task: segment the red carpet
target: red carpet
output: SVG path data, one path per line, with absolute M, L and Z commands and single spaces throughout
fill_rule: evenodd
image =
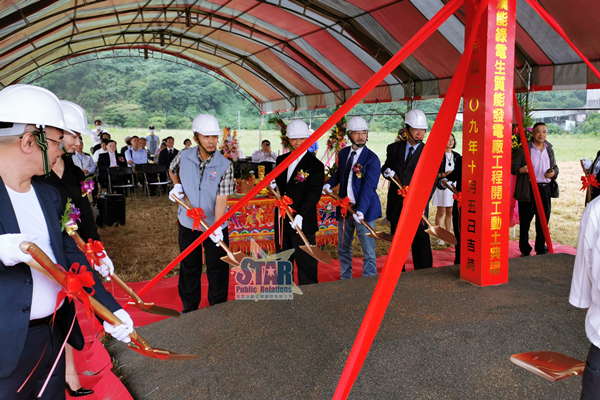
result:
M 94 390 L 94 394 L 85 398 L 89 400 L 127 400 L 132 398 L 117 377 L 111 373 L 112 364 L 108 353 L 96 338 L 98 327 L 88 320 L 78 302 L 78 317 L 87 342 L 86 348 L 81 352 L 75 352 L 75 359 L 81 382 L 84 387 Z M 179 310 L 183 308 L 177 292 L 177 276 L 161 281 L 144 296 L 144 301 Z M 319 263 L 319 282 L 328 282 L 340 279 L 340 269 L 338 260 L 333 260 L 331 265 Z M 166 318 L 140 311 L 132 306 L 127 310 L 130 314 L 136 327 L 143 326 Z M 434 267 L 440 267 L 454 264 L 454 248 L 449 246 L 446 250 L 433 250 Z M 105 284 L 106 289 L 113 293 L 117 301 L 123 305 L 129 301 L 129 297 L 117 286 L 109 282 Z M 207 293 L 209 288 L 205 273 L 202 277 L 202 300 L 199 308 L 208 307 Z M 553 243 L 555 253 L 576 254 L 576 248 Z M 361 277 L 362 271 L 362 258 L 355 258 L 353 262 L 353 278 Z M 510 241 L 509 246 L 509 258 L 515 258 L 520 256 L 517 241 Z M 230 275 L 229 300 L 233 300 L 235 288 L 234 273 Z M 377 269 L 379 274 L 385 265 L 386 256 L 377 257 Z M 406 271 L 413 271 L 412 254 L 409 253 L 406 263 Z M 129 283 L 134 291 L 139 291 L 147 282 Z M 159 347 L 168 348 L 168 344 L 162 342 Z

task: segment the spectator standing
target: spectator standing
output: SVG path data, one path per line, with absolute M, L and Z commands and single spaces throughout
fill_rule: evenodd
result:
M 366 122 L 361 116 L 351 117 L 347 124 L 348 136 L 352 145 L 341 150 L 338 157 L 339 161 L 339 166 L 324 187 L 324 192 L 329 192 L 331 187 L 340 185 L 339 194 L 342 199 L 348 197 L 350 201 L 350 206 L 356 209 L 356 214 L 351 218 L 342 218 L 339 206 L 337 210 L 338 222 L 338 251 L 341 269 L 341 279 L 352 279 L 352 245 L 354 241 L 354 235 L 355 229 L 364 253 L 362 277 L 376 275 L 375 239 L 366 235 L 370 231 L 361 223 L 362 219 L 374 229 L 376 219 L 382 216 L 380 201 L 376 191 L 379 180 L 381 164 L 376 154 L 366 147 L 368 136 L 368 127 Z
M 522 146 L 513 156 L 511 167 L 511 174 L 518 176 L 513 197 L 518 201 L 519 221 L 520 228 L 519 247 L 522 256 L 529 256 L 532 250 L 529 244 L 529 232 L 531 221 L 535 215 L 536 236 L 535 247 L 536 255 L 544 254 L 548 252 L 540 218 L 537 209 L 529 176 L 529 172 Z M 558 177 L 559 169 L 556 162 L 552 145 L 546 141 L 547 133 L 547 126 L 543 123 L 539 122 L 534 125 L 532 133 L 532 141 L 526 142 L 529 149 L 542 204 L 547 222 L 549 221 L 551 212 L 551 196 L 559 197 L 557 193 L 552 194 L 550 182 Z
M 149 133 L 146 137 L 147 144 L 149 153 L 153 156 L 157 151 L 159 147 L 160 140 L 159 136 L 155 134 L 155 128 L 152 124 L 147 128 L 149 129 Z
M 436 225 L 441 227 L 444 222 L 445 230 L 452 231 L 452 213 L 454 200 L 452 191 L 441 184 L 434 190 L 433 205 L 437 207 L 436 216 Z M 455 137 L 451 133 L 444 156 L 438 172 L 437 179 L 444 179 L 456 168 L 457 159 L 461 157 L 459 153 L 452 150 L 456 147 Z M 445 242 L 438 238 L 437 243 L 439 245 L 445 245 Z

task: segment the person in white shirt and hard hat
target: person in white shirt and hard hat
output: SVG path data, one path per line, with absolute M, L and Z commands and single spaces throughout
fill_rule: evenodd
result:
M 235 192 L 233 172 L 233 164 L 217 150 L 219 136 L 222 132 L 216 118 L 209 114 L 200 114 L 193 121 L 192 126 L 194 139 L 198 146 L 185 149 L 178 153 L 170 164 L 169 171 L 174 187 L 169 194 L 173 194 L 181 199 L 186 195 L 193 208 L 202 208 L 206 223 L 210 226 L 225 214 L 227 207 L 227 198 Z M 180 264 L 178 290 L 184 307 L 182 313 L 190 312 L 198 309 L 201 300 L 202 246 L 205 251 L 209 288 L 207 293 L 210 306 L 227 301 L 229 280 L 229 265 L 220 259 L 227 254 L 219 245 L 220 239 L 228 245 L 228 234 L 227 221 L 210 235 L 212 242 L 205 242 L 188 255 Z M 204 232 L 193 229 L 194 221 L 186 215 L 186 209 L 179 206 L 178 216 L 179 224 L 179 245 L 181 253 Z
M 318 228 L 317 205 L 320 199 L 325 176 L 323 163 L 312 154 L 306 151 L 292 162 L 285 172 L 279 175 L 275 180 L 276 185 L 279 189 L 281 196 L 288 196 L 293 202 L 291 206 L 295 211 L 293 222 L 282 224 L 283 230 L 282 234 L 283 238 L 281 243 L 278 223 L 279 213 L 277 209 L 275 215 L 275 240 L 277 252 L 293 249 L 295 250 L 289 260 L 293 265 L 295 259 L 298 270 L 298 285 L 318 283 L 318 261 L 300 248 L 304 243 L 295 229 L 297 225 L 303 232 L 311 245 L 315 245 Z M 294 120 L 287 125 L 286 136 L 287 141 L 293 151 L 301 145 L 309 136 L 309 130 L 307 124 L 300 120 Z M 293 153 L 289 152 L 278 157 L 276 163 L 280 164 Z

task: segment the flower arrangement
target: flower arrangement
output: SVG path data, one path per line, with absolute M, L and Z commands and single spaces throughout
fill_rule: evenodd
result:
M 280 139 L 282 144 L 282 148 L 287 151 L 292 151 L 293 149 L 289 146 L 288 142 L 287 133 L 287 125 L 283 120 L 279 112 L 277 112 L 274 117 L 268 120 L 268 123 L 278 124 L 277 125 L 280 131 Z
M 515 125 L 513 127 L 511 144 L 512 150 L 513 154 L 514 153 L 519 150 L 522 146 L 521 137 L 518 131 L 518 127 L 519 126 Z M 530 127 L 526 127 L 525 130 L 525 134 L 527 141 L 531 141 L 532 139 L 532 128 Z
M 84 181 L 80 182 L 81 186 L 82 193 L 82 197 L 84 197 L 92 193 L 95 187 L 95 184 L 92 178 L 88 176 Z
M 347 136 L 347 132 L 346 127 L 347 119 L 345 115 L 336 124 L 331 130 L 330 134 L 327 140 L 327 151 L 333 151 L 337 153 L 342 149 L 347 146 L 346 140 Z
M 305 172 L 302 170 L 300 170 L 294 179 L 296 183 L 303 182 L 307 179 L 309 175 L 308 170 Z
M 325 168 L 326 176 L 331 176 L 337 171 L 338 167 L 337 163 L 334 162 L 330 167 L 327 167 Z
M 81 222 L 80 217 L 81 214 L 79 209 L 75 207 L 70 198 L 68 198 L 66 203 L 65 210 L 61 218 L 61 231 L 70 230 L 70 229 L 77 230 L 77 221 Z
M 361 179 L 362 177 L 362 165 L 358 164 L 355 164 L 352 168 L 352 170 L 355 174 L 358 179 Z
M 232 135 L 231 131 L 231 127 L 223 127 L 223 144 L 219 148 L 222 154 L 227 158 L 233 160 L 237 160 L 238 157 L 239 145 L 237 142 L 237 131 L 234 131 Z
M 397 136 L 397 141 L 406 141 L 408 138 L 407 132 L 406 128 L 402 128 L 398 131 Z

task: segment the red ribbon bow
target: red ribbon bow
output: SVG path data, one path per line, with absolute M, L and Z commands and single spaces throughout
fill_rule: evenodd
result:
M 398 190 L 398 194 L 403 197 L 404 197 L 405 199 L 408 194 L 409 187 L 407 186 L 406 186 L 401 189 Z
M 457 201 L 457 205 L 459 209 L 461 206 L 462 197 L 462 193 L 460 192 L 453 194 L 453 199 Z
M 104 250 L 105 249 L 102 242 L 96 240 L 92 241 L 92 239 L 88 239 L 88 241 L 85 245 L 85 255 L 89 263 L 92 267 L 101 265 L 100 259 L 105 257 Z
M 75 298 L 79 299 L 84 305 L 88 318 L 92 319 L 94 312 L 89 297 L 95 293 L 93 286 L 95 282 L 91 271 L 87 271 L 87 267 L 83 265 L 79 268 L 79 263 L 74 263 L 70 270 L 66 272 L 66 276 L 67 288 L 61 290 L 58 294 L 53 321 L 56 314 L 56 311 L 63 299 L 67 298 L 70 303 L 74 297 Z M 91 288 L 91 292 L 89 294 L 83 287 Z
M 280 238 L 280 244 L 282 244 L 283 232 L 282 223 L 285 218 L 287 210 L 289 209 L 292 215 L 296 212 L 290 205 L 293 204 L 293 200 L 289 196 L 285 195 L 280 199 L 275 199 L 275 205 L 279 210 L 279 221 L 278 219 Z
M 194 220 L 192 230 L 196 229 L 200 232 L 201 225 L 201 221 L 206 218 L 202 209 L 200 208 L 191 208 L 186 211 L 186 216 Z
M 582 176 L 581 179 L 583 185 L 580 191 L 587 189 L 590 185 L 595 187 L 598 188 L 599 184 L 594 175 L 588 175 L 586 176 Z
M 340 210 L 342 217 L 346 218 L 348 208 L 350 203 L 350 199 L 347 197 L 343 198 L 345 199 L 341 199 L 336 202 L 336 206 L 340 207 Z

